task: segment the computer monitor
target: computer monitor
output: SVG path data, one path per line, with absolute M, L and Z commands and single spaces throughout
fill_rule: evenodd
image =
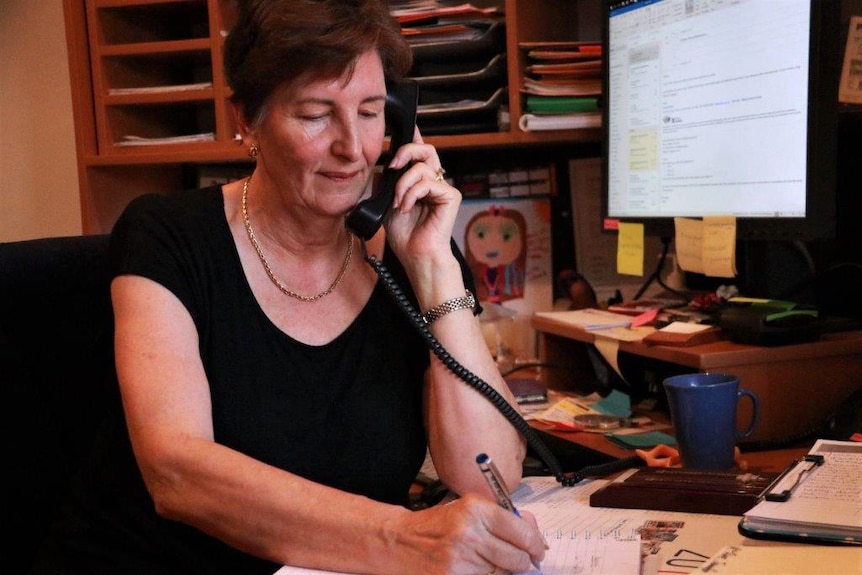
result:
M 622 221 L 644 223 L 646 234 L 673 237 L 673 217 L 736 216 L 738 239 L 815 240 L 835 237 L 837 94 L 841 61 L 838 0 L 607 0 L 604 4 L 604 140 L 603 144 L 604 216 Z

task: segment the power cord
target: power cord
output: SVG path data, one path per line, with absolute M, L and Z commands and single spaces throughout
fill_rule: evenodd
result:
M 654 281 L 660 285 L 664 290 L 675 295 L 684 300 L 688 300 L 688 296 L 679 291 L 668 286 L 661 277 L 661 272 L 663 271 L 668 255 L 671 239 L 670 237 L 662 237 L 661 241 L 663 245 L 662 252 L 655 270 L 652 273 L 645 281 L 633 297 L 635 301 L 639 300 Z

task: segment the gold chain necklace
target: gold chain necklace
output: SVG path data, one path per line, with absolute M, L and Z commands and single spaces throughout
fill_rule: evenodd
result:
M 349 265 L 352 256 L 354 243 L 352 234 L 348 233 L 348 244 L 345 259 L 337 276 L 330 286 L 324 291 L 312 296 L 304 296 L 286 288 L 275 276 L 265 256 L 264 255 L 252 229 L 247 208 L 247 199 L 249 183 L 251 178 L 249 176 L 246 180 L 243 186 L 242 197 L 242 211 L 245 227 L 250 241 L 255 250 L 264 269 L 269 278 L 279 290 L 289 297 L 305 302 L 312 302 L 330 294 L 341 282 Z

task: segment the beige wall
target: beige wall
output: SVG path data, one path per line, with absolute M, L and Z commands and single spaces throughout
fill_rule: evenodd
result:
M 0 0 L 0 132 L 0 195 L 0 242 L 50 236 L 74 235 L 82 232 L 73 125 L 73 116 L 62 4 L 61 0 Z

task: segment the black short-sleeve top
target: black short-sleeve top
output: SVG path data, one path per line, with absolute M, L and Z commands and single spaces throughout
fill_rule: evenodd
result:
M 378 283 L 368 303 L 348 328 L 331 342 L 320 346 L 305 345 L 282 332 L 269 320 L 256 301 L 245 276 L 224 213 L 223 194 L 218 186 L 170 196 L 148 195 L 133 201 L 115 227 L 112 240 L 116 275 L 133 274 L 150 278 L 173 292 L 190 312 L 199 334 L 200 353 L 210 386 L 215 441 L 265 462 L 327 485 L 388 502 L 403 503 L 426 451 L 421 411 L 422 376 L 428 365 L 428 351 L 411 325 Z M 396 258 L 387 255 L 383 261 L 390 263 Z

